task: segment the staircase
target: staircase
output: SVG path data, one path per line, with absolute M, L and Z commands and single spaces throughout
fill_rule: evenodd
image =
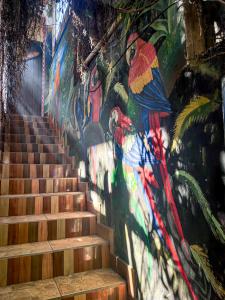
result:
M 14 115 L 8 125 L 2 131 L 0 146 L 0 280 L 0 299 L 5 300 L 27 299 L 43 300 L 52 299 L 85 300 L 127 300 L 126 282 L 116 273 L 110 269 L 110 255 L 109 242 L 96 234 L 96 216 L 92 213 L 87 211 L 87 206 L 85 192 L 86 183 L 79 182 L 76 171 L 72 167 L 72 159 L 68 154 L 68 148 L 63 146 L 59 135 L 59 131 L 48 118 Z

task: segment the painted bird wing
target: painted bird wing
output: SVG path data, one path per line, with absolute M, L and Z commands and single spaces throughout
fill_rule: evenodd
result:
M 132 93 L 132 91 L 131 91 L 133 99 L 142 107 L 147 110 L 150 111 L 165 112 L 170 113 L 171 111 L 171 107 L 169 102 L 166 96 L 165 90 L 161 76 L 158 68 L 154 68 L 148 72 L 152 72 L 153 78 L 143 89 L 140 93 Z
M 149 168 L 147 167 L 152 168 L 152 165 L 157 164 L 159 163 L 155 156 L 150 152 L 146 150 L 142 140 L 138 134 L 135 134 L 135 139 L 134 137 L 132 145 L 129 150 L 129 152 L 123 145 L 122 147 L 117 144 L 116 145 L 116 153 L 117 157 L 131 167 L 135 168 L 144 167 Z

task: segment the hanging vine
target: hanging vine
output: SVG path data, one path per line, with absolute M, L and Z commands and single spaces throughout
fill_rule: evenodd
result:
M 31 40 L 34 39 L 38 29 L 40 29 L 43 9 L 44 7 L 43 0 L 2 0 L 0 3 L 0 86 L 0 113 L 1 121 L 5 120 L 6 114 L 13 110 L 13 108 L 18 100 L 18 92 L 21 82 L 22 74 L 25 64 L 25 58 L 27 49 Z

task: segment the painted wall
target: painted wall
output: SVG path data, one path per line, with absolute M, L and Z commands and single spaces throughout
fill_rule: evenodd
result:
M 148 20 L 144 19 L 138 25 L 132 26 L 131 20 L 125 19 L 108 43 L 105 51 L 100 53 L 90 66 L 90 71 L 82 74 L 82 81 L 74 81 L 74 52 L 76 40 L 73 44 L 72 24 L 67 26 L 52 62 L 51 71 L 51 83 L 47 110 L 53 114 L 64 129 L 65 138 L 72 148 L 71 154 L 75 154 L 78 161 L 85 160 L 87 176 L 90 182 L 90 196 L 99 214 L 100 220 L 115 229 L 116 254 L 134 267 L 137 273 L 137 299 L 151 300 L 170 299 L 224 299 L 225 295 L 223 270 L 225 237 L 223 220 L 225 208 L 223 187 L 220 168 L 220 156 L 223 145 L 223 125 L 220 68 L 212 64 L 205 64 L 194 70 L 186 69 L 184 52 L 185 42 L 183 16 L 174 8 L 154 23 L 142 34 Z M 163 6 L 154 9 L 161 11 Z

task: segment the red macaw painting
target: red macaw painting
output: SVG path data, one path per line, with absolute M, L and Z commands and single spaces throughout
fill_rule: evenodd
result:
M 160 174 L 160 179 L 158 175 L 152 180 L 159 182 L 160 187 L 164 190 L 168 204 L 171 210 L 171 214 L 178 233 L 180 237 L 180 243 L 187 256 L 189 256 L 189 249 L 184 237 L 183 231 L 172 191 L 166 160 L 164 145 L 161 128 L 161 118 L 168 116 L 171 112 L 171 108 L 167 98 L 164 86 L 159 69 L 159 65 L 155 48 L 150 42 L 146 42 L 139 37 L 137 33 L 132 33 L 129 38 L 127 45 L 128 49 L 126 57 L 129 67 L 128 84 L 130 94 L 139 107 L 141 114 L 141 123 L 145 138 L 147 139 L 152 153 L 158 163 L 152 164 L 153 174 Z M 194 300 L 198 299 L 186 274 L 179 257 L 177 251 L 160 214 L 150 186 L 146 181 L 146 175 L 140 177 L 143 185 L 144 185 L 151 209 L 153 213 L 163 237 L 176 265 L 188 287 L 190 293 Z M 143 164 L 143 169 L 146 169 Z

